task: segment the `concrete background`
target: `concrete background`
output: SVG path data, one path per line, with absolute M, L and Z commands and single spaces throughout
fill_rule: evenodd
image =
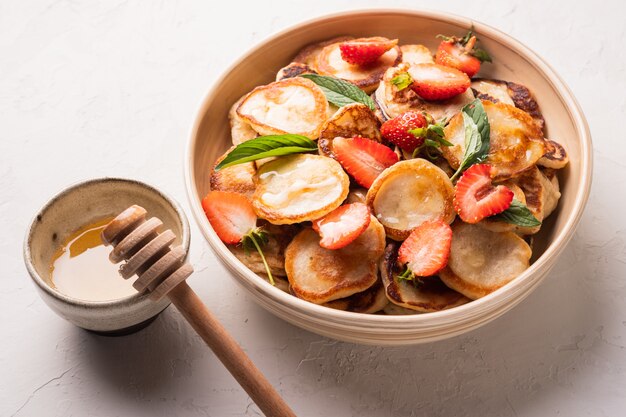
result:
M 0 201 L 2 286 L 0 290 L 0 416 L 253 416 L 261 413 L 174 309 L 170 309 L 146 330 L 125 338 L 105 338 L 81 331 L 54 315 L 39 298 L 26 275 L 21 253 L 22 238 L 29 219 L 48 197 L 76 180 L 108 175 L 138 178 L 160 186 L 188 207 L 183 185 L 182 158 L 189 128 L 199 101 L 222 70 L 253 44 L 276 31 L 304 19 L 334 11 L 376 6 L 433 7 L 474 18 L 511 34 L 546 58 L 564 78 L 582 104 L 593 132 L 596 168 L 592 196 L 577 233 L 547 281 L 520 306 L 480 330 L 443 342 L 407 348 L 373 348 L 337 342 L 292 327 L 253 304 L 228 276 L 193 224 L 192 260 L 198 272 L 190 282 L 300 415 L 305 416 L 611 416 L 624 415 L 626 375 L 626 225 L 624 221 L 626 150 L 623 125 L 626 111 L 624 2 L 470 1 L 437 2 L 320 0 L 309 2 L 69 1 L 4 1 L 0 3 Z

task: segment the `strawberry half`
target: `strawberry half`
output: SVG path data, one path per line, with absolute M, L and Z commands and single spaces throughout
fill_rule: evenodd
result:
M 342 59 L 347 62 L 353 65 L 366 66 L 375 62 L 385 53 L 397 45 L 398 41 L 397 39 L 391 40 L 381 37 L 373 37 L 371 38 L 360 38 L 344 42 L 339 45 Z
M 351 203 L 339 207 L 320 219 L 314 221 L 312 226 L 314 230 L 321 235 L 320 246 L 329 249 L 339 249 L 348 245 L 361 235 L 369 226 L 371 218 L 368 207 L 362 203 Z
M 224 243 L 231 244 L 236 244 L 241 243 L 246 250 L 253 249 L 257 250 L 265 267 L 270 283 L 275 286 L 274 279 L 261 248 L 268 241 L 267 234 L 256 226 L 257 220 L 257 216 L 249 199 L 243 195 L 235 192 L 215 191 L 210 191 L 202 201 L 202 207 L 208 219 L 218 236 Z
M 422 277 L 430 276 L 435 274 L 445 267 L 449 259 L 452 236 L 452 231 L 449 225 L 441 220 L 435 221 L 426 221 L 414 229 L 406 240 L 401 245 L 398 252 L 398 263 L 407 264 L 408 269 L 412 275 Z
M 466 74 L 454 68 L 448 67 L 442 65 L 426 63 L 410 66 L 409 73 L 413 81 L 411 87 L 418 95 L 424 99 L 433 101 L 444 100 L 454 97 L 466 91 L 470 86 L 470 79 Z
M 491 166 L 487 164 L 475 164 L 466 170 L 457 182 L 455 188 L 454 205 L 455 209 L 463 221 L 473 224 L 478 222 L 485 218 L 502 212 L 510 207 L 514 194 L 510 189 L 503 185 L 493 186 L 491 180 Z
M 207 217 L 220 239 L 225 243 L 230 244 L 236 244 L 241 242 L 244 236 L 252 230 L 256 228 L 257 216 L 249 199 L 243 195 L 235 192 L 215 191 L 210 191 L 202 201 L 202 206 Z
M 380 131 L 382 136 L 389 141 L 404 150 L 411 153 L 424 142 L 425 137 L 418 137 L 408 131 L 415 129 L 426 127 L 428 124 L 427 118 L 420 112 L 410 111 L 389 120 L 382 124 Z
M 450 67 L 455 68 L 465 73 L 471 78 L 480 70 L 481 64 L 483 61 L 491 62 L 491 58 L 487 52 L 481 49 L 475 48 L 476 38 L 470 31 L 464 38 L 440 36 L 444 39 L 440 44 L 436 53 L 435 62 L 438 64 Z
M 358 136 L 351 138 L 346 138 L 338 137 L 334 139 L 332 144 L 334 153 L 336 158 L 347 172 L 363 187 L 369 188 L 381 172 L 398 161 L 398 155 L 386 146 L 372 140 Z

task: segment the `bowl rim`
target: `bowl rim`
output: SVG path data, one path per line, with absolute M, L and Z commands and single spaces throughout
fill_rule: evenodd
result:
M 96 184 L 109 182 L 133 184 L 148 190 L 164 199 L 173 208 L 181 222 L 182 229 L 181 244 L 188 253 L 190 244 L 190 228 L 188 219 L 179 203 L 170 196 L 153 186 L 142 181 L 127 178 L 115 177 L 99 177 L 75 182 L 65 187 L 54 195 L 35 213 L 26 231 L 23 243 L 23 257 L 26 268 L 32 280 L 40 289 L 53 298 L 75 307 L 104 310 L 132 305 L 149 300 L 149 294 L 144 292 L 133 294 L 113 300 L 95 301 L 85 300 L 70 296 L 48 285 L 35 268 L 33 264 L 31 248 L 30 247 L 32 235 L 40 217 L 44 213 L 58 201 L 73 192 L 81 188 Z
M 390 325 L 425 324 L 439 320 L 465 319 L 469 312 L 480 310 L 486 307 L 497 308 L 499 300 L 514 290 L 522 291 L 525 284 L 534 289 L 545 276 L 539 272 L 550 268 L 550 261 L 557 258 L 573 236 L 581 218 L 590 193 L 593 167 L 593 152 L 590 129 L 580 106 L 570 89 L 556 72 L 542 57 L 508 34 L 479 21 L 451 13 L 424 9 L 386 8 L 366 8 L 321 15 L 287 27 L 268 36 L 256 43 L 238 58 L 215 80 L 198 105 L 189 133 L 184 159 L 185 189 L 193 215 L 204 237 L 221 261 L 232 273 L 240 285 L 248 284 L 257 291 L 293 310 L 305 311 L 312 316 L 329 318 L 345 324 L 358 319 L 373 326 Z M 259 277 L 239 261 L 218 238 L 203 212 L 194 177 L 192 155 L 198 141 L 197 133 L 205 113 L 207 104 L 221 84 L 233 70 L 249 58 L 257 49 L 305 27 L 348 17 L 368 16 L 381 14 L 424 18 L 467 27 L 474 26 L 475 32 L 497 41 L 526 59 L 528 63 L 537 69 L 552 86 L 567 109 L 581 145 L 581 175 L 572 210 L 568 213 L 559 213 L 567 216 L 564 226 L 540 256 L 520 275 L 499 289 L 484 297 L 454 308 L 425 314 L 403 315 L 385 315 L 365 314 L 333 309 L 305 301 L 282 291 Z

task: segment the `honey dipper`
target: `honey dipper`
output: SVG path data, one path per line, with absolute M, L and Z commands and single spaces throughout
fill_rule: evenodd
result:
M 193 328 L 202 338 L 266 416 L 277 417 L 295 416 L 295 414 L 236 342 L 185 281 L 193 272 L 193 267 L 185 261 L 186 252 L 181 246 L 171 247 L 176 237 L 172 230 L 157 231 L 163 224 L 161 220 L 154 217 L 146 220 L 146 210 L 142 207 L 134 205 L 125 210 L 109 223 L 102 232 L 101 237 L 104 244 L 114 246 L 109 258 L 114 264 L 126 259 L 119 271 L 123 278 L 127 279 L 136 274 L 138 278 L 133 285 L 138 291 L 149 291 L 150 299 L 157 301 L 167 296 Z

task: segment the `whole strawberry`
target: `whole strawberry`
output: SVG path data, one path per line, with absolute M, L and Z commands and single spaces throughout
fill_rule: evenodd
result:
M 418 147 L 424 143 L 425 137 L 419 137 L 409 131 L 422 128 L 428 125 L 427 119 L 422 112 L 410 111 L 389 120 L 382 124 L 381 129 L 381 135 L 390 142 L 404 150 L 412 153 Z

